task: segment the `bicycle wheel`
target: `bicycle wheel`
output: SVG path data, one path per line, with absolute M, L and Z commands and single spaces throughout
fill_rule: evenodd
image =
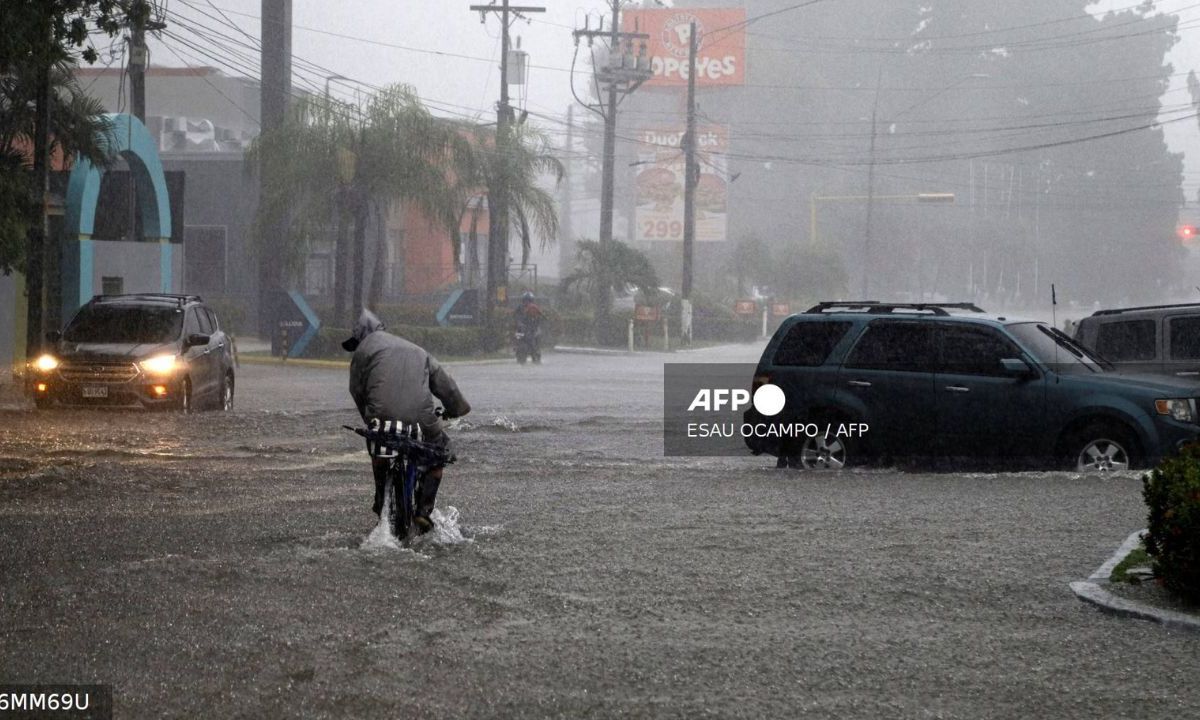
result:
M 388 522 L 390 532 L 396 537 L 403 537 L 399 534 L 398 522 L 399 516 L 398 509 L 396 476 L 397 478 L 397 461 L 389 463 L 385 481 L 383 505 L 381 512 Z
M 403 539 L 407 538 L 413 528 L 413 520 L 415 513 L 415 493 L 418 467 L 411 459 L 406 457 L 401 460 L 402 471 L 399 476 L 403 479 L 399 507 L 399 521 L 403 534 L 398 536 Z

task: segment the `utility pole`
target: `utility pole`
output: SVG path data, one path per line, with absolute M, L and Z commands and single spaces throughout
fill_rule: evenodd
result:
M 882 67 L 878 72 L 876 88 L 871 119 L 871 131 L 869 151 L 866 226 L 865 230 L 861 292 L 861 296 L 863 300 L 869 299 L 870 277 L 872 270 L 872 245 L 874 202 L 874 181 L 876 161 L 877 123 L 878 110 L 882 78 Z
M 570 271 L 574 261 L 575 248 L 574 244 L 572 192 L 574 138 L 574 104 L 567 107 L 567 124 L 563 160 L 565 171 L 562 185 L 563 191 L 561 202 L 559 261 L 560 266 L 559 271 L 560 277 L 566 277 Z
M 127 21 L 130 27 L 130 55 L 128 72 L 130 84 L 130 109 L 133 116 L 144 123 L 146 115 L 145 104 L 145 76 L 148 64 L 148 50 L 145 40 L 146 29 L 161 29 L 166 26 L 161 23 L 155 23 L 151 26 L 150 17 L 151 7 L 145 0 L 132 0 L 127 10 Z
M 610 0 L 611 16 L 611 28 L 605 32 L 602 19 L 598 29 L 594 30 L 585 24 L 585 28 L 572 32 L 577 48 L 580 38 L 586 38 L 590 46 L 596 38 L 606 38 L 609 43 L 609 57 L 605 68 L 593 68 L 597 87 L 605 87 L 606 100 L 599 107 L 583 103 L 587 108 L 600 115 L 604 121 L 599 239 L 602 248 L 613 240 L 613 226 L 615 151 L 617 111 L 620 100 L 634 91 L 652 75 L 646 53 L 645 41 L 650 37 L 645 33 L 620 31 L 620 16 L 621 0 Z M 611 300 L 607 278 L 602 278 L 597 282 L 596 313 L 597 333 L 602 318 L 608 315 Z M 638 54 L 632 53 L 632 43 L 636 40 L 643 41 Z M 599 268 L 602 273 L 607 269 Z
M 696 148 L 697 144 L 695 111 L 696 61 L 698 43 L 696 22 L 693 20 L 690 25 L 689 38 L 689 67 L 687 91 L 687 102 L 686 131 L 684 137 L 685 169 L 683 235 L 683 259 L 681 293 L 681 344 L 690 345 L 692 338 L 692 320 L 691 295 L 693 276 L 693 259 L 695 235 L 695 192 L 699 177 L 699 168 L 696 162 Z
M 291 92 L 292 0 L 261 0 L 261 66 L 260 127 L 263 134 L 279 129 L 286 121 Z M 258 264 L 258 304 L 259 332 L 269 337 L 273 332 L 274 317 L 270 307 L 274 291 L 281 288 L 283 279 L 281 267 L 272 260 L 272 253 L 260 253 Z M 286 244 L 288 230 L 285 217 L 270 219 L 266 230 L 270 239 L 279 244 Z M 264 162 L 260 168 L 260 198 L 267 197 L 270 188 L 277 180 L 270 172 L 273 162 Z
M 486 291 L 488 296 L 484 304 L 485 319 L 491 320 L 496 303 L 507 300 L 507 260 L 509 245 L 509 206 L 508 189 L 502 181 L 494 188 L 489 188 L 489 226 Z M 496 151 L 501 158 L 506 156 L 510 139 L 509 130 L 514 118 L 509 99 L 508 65 L 510 46 L 510 15 L 519 16 L 524 13 L 535 13 L 546 12 L 544 7 L 510 5 L 510 0 L 502 0 L 501 5 L 470 5 L 469 10 L 480 12 L 481 22 L 485 21 L 488 12 L 499 13 L 501 22 L 500 95 L 497 112 Z
M 45 257 L 48 234 L 48 220 L 46 210 L 46 199 L 49 189 L 50 53 L 53 42 L 53 30 L 47 18 L 38 64 L 35 103 L 35 125 L 33 155 L 33 171 L 35 183 L 30 200 L 37 214 L 37 222 L 31 223 L 27 232 L 26 279 L 27 308 L 26 353 L 29 359 L 36 357 L 44 343 L 45 326 Z

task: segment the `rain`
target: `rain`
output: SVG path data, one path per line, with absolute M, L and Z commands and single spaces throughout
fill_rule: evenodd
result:
M 1188 3 L 1067 0 L 635 0 L 322 3 L 315 0 L 16 1 L 0 8 L 0 718 L 95 700 L 95 717 L 706 717 L 1183 718 L 1200 704 L 1200 581 L 1186 559 L 1199 551 L 1200 378 L 1200 7 Z

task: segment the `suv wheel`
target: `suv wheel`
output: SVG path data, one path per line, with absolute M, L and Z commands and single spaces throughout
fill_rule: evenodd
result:
M 1077 472 L 1100 472 L 1123 471 L 1130 469 L 1135 463 L 1136 445 L 1129 432 L 1119 427 L 1107 424 L 1094 424 L 1086 427 L 1074 435 L 1072 442 L 1068 443 L 1068 452 L 1067 459 Z
M 221 396 L 219 400 L 219 409 L 222 411 L 229 411 L 233 409 L 234 395 L 234 377 L 230 374 L 226 374 L 222 384 Z
M 829 439 L 822 437 L 812 437 L 806 439 L 801 448 L 799 456 L 800 464 L 804 469 L 813 470 L 842 470 L 850 460 L 850 454 L 845 440 L 840 438 Z

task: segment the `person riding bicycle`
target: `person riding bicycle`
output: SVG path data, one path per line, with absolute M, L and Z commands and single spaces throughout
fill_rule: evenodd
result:
M 442 421 L 466 415 L 471 408 L 454 381 L 441 365 L 427 351 L 413 343 L 384 331 L 384 325 L 371 311 L 363 309 L 351 337 L 341 346 L 353 355 L 350 366 L 349 391 L 363 420 L 369 425 L 372 419 L 393 420 L 420 426 L 425 441 L 449 451 L 450 443 Z M 422 534 L 432 529 L 431 515 L 443 474 L 443 466 L 428 468 L 418 481 L 414 522 Z M 375 483 L 374 511 L 378 514 L 382 512 L 389 460 L 385 458 L 372 458 Z M 444 409 L 440 419 L 435 408 L 434 397 L 441 401 Z
M 516 332 L 525 334 L 531 341 L 531 347 L 536 350 L 540 331 L 540 325 L 543 318 L 542 310 L 536 303 L 532 292 L 527 291 L 522 294 L 520 303 L 514 311 L 514 322 Z

